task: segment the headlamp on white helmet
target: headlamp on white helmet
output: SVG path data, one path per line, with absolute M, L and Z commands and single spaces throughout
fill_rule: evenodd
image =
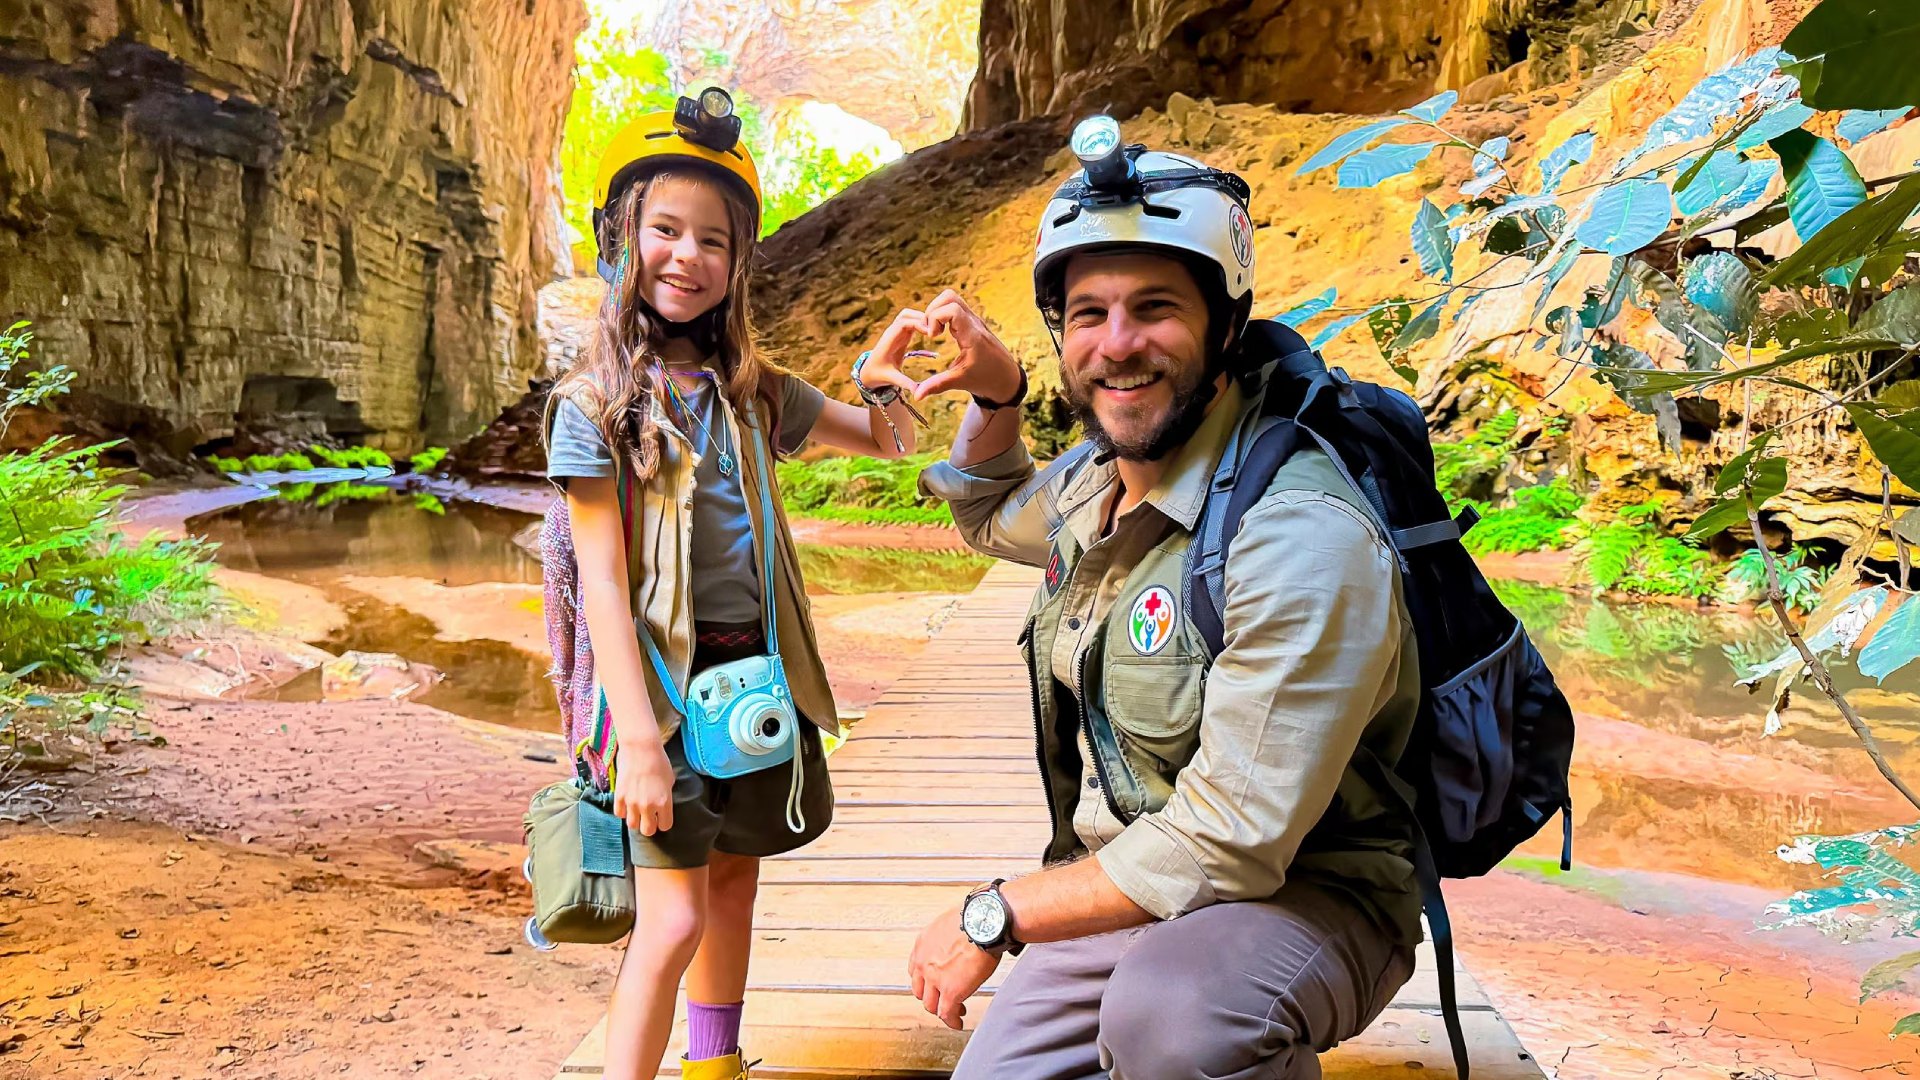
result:
M 1253 230 L 1247 208 L 1251 190 L 1241 177 L 1183 156 L 1124 144 L 1117 121 L 1102 115 L 1083 120 L 1075 130 L 1070 144 L 1083 169 L 1059 187 L 1045 209 L 1039 230 L 1034 267 L 1035 302 L 1053 329 L 1061 327 L 1065 268 L 1072 255 L 1143 248 L 1162 252 L 1187 264 L 1208 297 L 1216 328 L 1225 327 L 1216 344 L 1236 339 L 1250 312 L 1254 274 Z

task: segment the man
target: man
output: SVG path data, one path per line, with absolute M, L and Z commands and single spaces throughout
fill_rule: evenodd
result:
M 1420 695 L 1414 641 L 1393 553 L 1363 498 L 1320 451 L 1295 452 L 1244 519 L 1225 569 L 1224 649 L 1212 659 L 1191 620 L 1185 558 L 1217 463 L 1256 408 L 1259 371 L 1274 358 L 1242 338 L 1252 300 L 1253 250 L 1245 182 L 1184 157 L 1116 148 L 1061 188 L 1044 212 L 1034 272 L 1037 303 L 1057 338 L 1062 388 L 1096 453 L 1074 452 L 1040 475 L 1018 436 L 1023 369 L 956 293 L 902 318 L 954 342 L 957 360 L 918 388 L 921 395 L 956 390 L 974 395 L 949 459 L 923 473 L 922 488 L 947 500 L 969 545 L 994 556 L 1046 569 L 1020 642 L 1033 682 L 1040 759 L 1053 830 L 1040 872 L 976 890 L 923 931 L 909 960 L 913 993 L 951 1028 L 1006 952 L 1022 953 L 955 1071 L 955 1080 L 1318 1078 L 1317 1053 L 1361 1032 L 1411 974 L 1420 928 L 1410 820 L 1354 760 L 1364 752 L 1391 769 L 1407 744 Z

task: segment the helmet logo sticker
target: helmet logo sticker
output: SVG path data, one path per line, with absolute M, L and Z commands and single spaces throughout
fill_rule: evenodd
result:
M 1246 211 L 1236 203 L 1230 207 L 1229 214 L 1230 238 L 1234 254 L 1241 267 L 1245 268 L 1251 265 L 1253 227 Z

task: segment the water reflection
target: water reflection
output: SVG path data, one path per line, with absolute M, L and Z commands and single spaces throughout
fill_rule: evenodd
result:
M 1771 657 L 1785 646 L 1785 637 L 1744 611 L 1655 603 L 1622 603 L 1523 582 L 1501 581 L 1495 589 L 1525 623 L 1579 716 L 1574 767 L 1577 862 L 1605 870 L 1667 872 L 1785 892 L 1815 883 L 1818 871 L 1782 863 L 1772 854 L 1778 845 L 1800 833 L 1848 833 L 1911 819 L 1913 811 L 1883 782 L 1836 710 L 1809 685 L 1796 689 L 1780 735 L 1762 736 L 1772 680 L 1752 695 L 1734 683 L 1751 664 Z M 1910 776 L 1920 772 L 1920 667 L 1905 669 L 1877 687 L 1846 659 L 1830 663 L 1837 684 L 1874 728 L 1894 765 Z M 1530 842 L 1516 866 L 1557 848 L 1557 829 L 1556 836 Z
M 543 731 L 557 727 L 557 702 L 547 672 L 537 588 L 476 597 L 443 590 L 479 585 L 539 586 L 543 567 L 528 546 L 537 517 L 470 502 L 448 503 L 377 485 L 348 485 L 311 490 L 284 490 L 281 495 L 193 519 L 188 527 L 220 544 L 217 559 L 228 567 L 302 582 L 319 589 L 348 614 L 343 629 L 313 644 L 336 655 L 348 650 L 391 653 L 435 666 L 447 676 L 417 700 L 468 718 Z M 809 593 L 816 595 L 971 591 L 991 562 L 972 554 L 904 552 L 889 548 L 798 546 Z M 461 608 L 471 626 L 477 605 L 483 628 L 522 644 L 486 638 L 450 642 L 439 637 L 454 608 Z M 280 688 L 274 695 L 289 700 L 319 700 L 320 678 L 316 670 Z M 382 593 L 377 579 L 404 579 Z

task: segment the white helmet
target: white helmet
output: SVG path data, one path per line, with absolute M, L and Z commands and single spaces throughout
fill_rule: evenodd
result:
M 1035 300 L 1052 328 L 1061 325 L 1065 266 L 1072 254 L 1135 247 L 1160 248 L 1188 264 L 1209 300 L 1210 312 L 1231 331 L 1224 340 L 1236 339 L 1250 312 L 1254 275 L 1253 228 L 1247 210 L 1249 187 L 1241 177 L 1175 154 L 1121 145 L 1118 124 L 1109 117 L 1095 115 L 1075 128 L 1072 147 L 1085 166 L 1054 193 L 1040 223 L 1034 267 Z

